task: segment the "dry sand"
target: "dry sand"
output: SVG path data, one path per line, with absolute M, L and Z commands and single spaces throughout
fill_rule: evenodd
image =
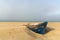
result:
M 60 40 L 60 22 L 49 22 L 47 26 L 49 31 L 45 34 L 43 35 L 33 32 L 30 30 L 25 26 L 23 26 L 29 23 L 32 24 L 39 23 L 41 22 L 0 22 L 0 40 Z

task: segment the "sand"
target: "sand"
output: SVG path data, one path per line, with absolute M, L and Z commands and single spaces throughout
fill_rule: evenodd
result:
M 0 22 L 0 40 L 60 40 L 60 22 L 49 22 L 47 26 L 48 28 L 48 33 L 47 31 L 44 35 L 36 33 L 30 30 L 25 26 L 23 25 L 29 24 L 27 23 L 32 24 L 41 23 L 39 22 Z

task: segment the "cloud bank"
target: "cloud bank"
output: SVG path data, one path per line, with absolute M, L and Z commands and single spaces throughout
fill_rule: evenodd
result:
M 0 21 L 60 21 L 60 0 L 0 0 Z

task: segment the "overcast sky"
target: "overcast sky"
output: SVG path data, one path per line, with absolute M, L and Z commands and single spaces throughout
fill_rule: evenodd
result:
M 60 21 L 60 0 L 0 0 L 0 21 Z

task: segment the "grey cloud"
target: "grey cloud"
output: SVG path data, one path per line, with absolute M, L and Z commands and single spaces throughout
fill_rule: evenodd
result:
M 51 1 L 48 3 L 48 1 L 41 1 L 41 0 L 39 1 L 39 0 L 36 1 L 36 0 L 33 0 L 33 1 L 31 0 L 29 1 L 29 0 L 9 0 L 10 1 L 6 0 L 4 1 L 4 0 L 3 1 L 1 0 L 2 2 L 1 2 L 2 4 L 0 5 L 0 21 L 60 21 L 60 18 L 59 17 L 60 17 L 60 12 L 59 11 L 60 11 L 60 5 L 58 3 L 55 5 L 56 0 L 55 2 L 52 1 L 52 4 Z M 56 11 L 58 11 L 56 12 Z M 32 2 L 31 1 L 32 1 Z M 58 13 L 58 14 L 57 14 Z

